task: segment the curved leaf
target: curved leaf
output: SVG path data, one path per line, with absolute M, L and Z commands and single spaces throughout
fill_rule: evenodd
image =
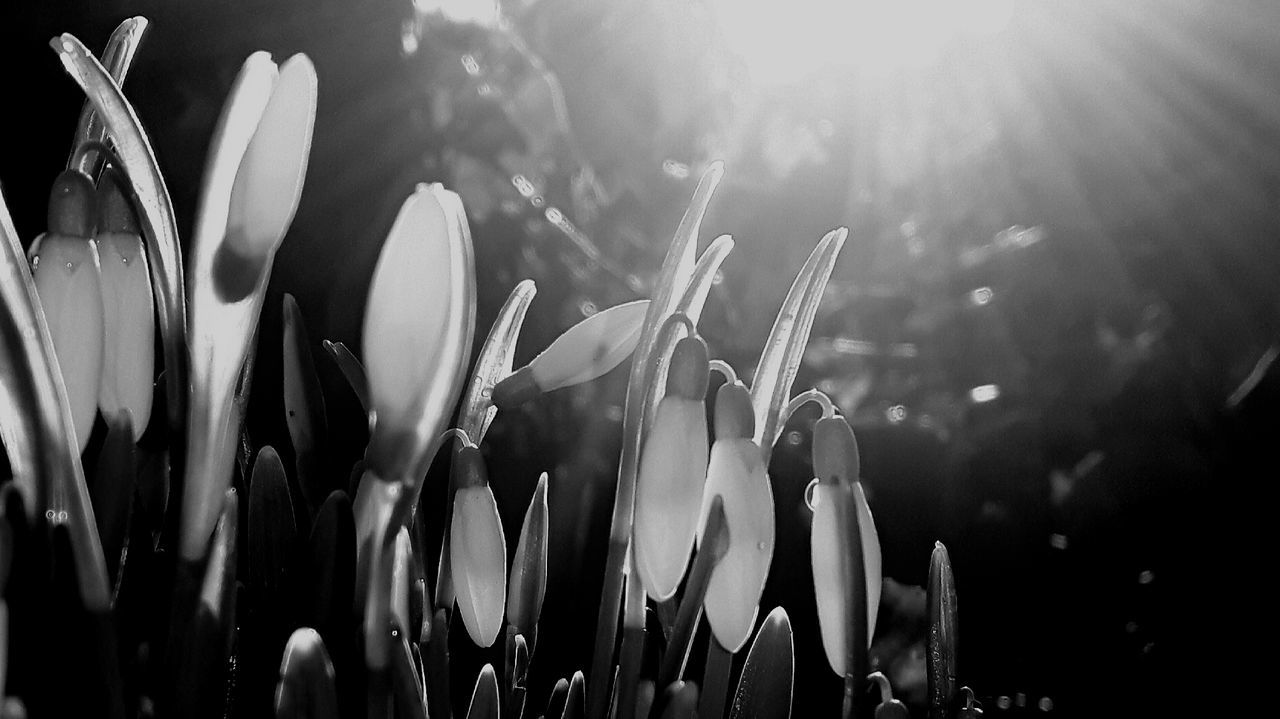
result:
M 303 616 L 308 623 L 323 632 L 340 632 L 347 628 L 355 596 L 356 536 L 350 500 L 344 491 L 333 491 L 320 507 L 308 542 L 307 589 L 302 594 L 305 602 Z
M 790 398 L 791 387 L 803 356 L 815 315 L 836 260 L 847 236 L 847 229 L 839 228 L 830 232 L 819 242 L 798 274 L 776 318 L 757 365 L 751 386 L 751 397 L 756 420 L 754 438 L 764 453 L 766 464 L 781 428 L 780 417 Z
M 268 444 L 260 449 L 254 462 L 249 486 L 248 527 L 249 585 L 255 588 L 261 601 L 267 603 L 277 601 L 288 586 L 288 566 L 292 559 L 297 536 L 293 508 L 284 467 L 277 451 Z
M 520 282 L 512 291 L 498 313 L 476 361 L 470 385 L 461 406 L 459 426 L 476 445 L 481 445 L 484 435 L 498 410 L 492 403 L 493 389 L 499 381 L 511 373 L 516 342 L 529 306 L 538 291 L 533 280 L 526 279 Z
M 102 56 L 102 63 L 118 86 L 122 86 L 141 42 L 150 24 L 146 17 L 136 16 L 127 19 L 120 23 L 109 38 Z M 86 101 L 81 111 L 67 167 L 78 171 L 90 177 L 95 177 L 102 169 L 104 159 L 95 153 L 82 153 L 77 150 L 87 143 L 101 143 L 107 140 L 106 127 L 90 102 Z
M 580 671 L 575 671 L 569 684 L 563 712 L 560 717 L 563 719 L 585 719 L 584 674 Z
M 283 303 L 283 363 L 282 368 L 283 394 L 286 423 L 295 453 L 298 484 L 313 511 L 334 487 L 331 477 L 335 474 L 322 461 L 327 432 L 324 398 L 316 371 L 304 322 L 296 301 L 291 294 L 285 293 Z
M 499 708 L 498 685 L 494 668 L 491 664 L 485 664 L 477 678 L 467 714 L 467 719 L 499 719 Z
M 539 479 L 523 521 L 521 533 L 512 565 L 507 600 L 507 621 L 515 630 L 529 637 L 534 637 L 545 593 L 547 574 L 548 522 L 547 487 L 548 475 L 544 471 Z
M 730 711 L 730 719 L 787 719 L 790 715 L 793 687 L 794 661 L 794 647 L 791 627 L 787 613 L 781 606 L 769 612 L 756 635 L 743 667 Z
M 326 339 L 322 341 L 322 346 L 333 360 L 344 376 L 366 413 L 371 409 L 371 403 L 369 398 L 368 381 L 364 367 L 342 341 L 334 342 Z
M 927 664 L 928 714 L 931 719 L 942 719 L 948 716 L 954 704 L 958 688 L 956 675 L 957 639 L 957 605 L 954 579 L 947 549 L 941 542 L 936 542 L 931 556 L 926 594 L 929 629 L 927 637 Z

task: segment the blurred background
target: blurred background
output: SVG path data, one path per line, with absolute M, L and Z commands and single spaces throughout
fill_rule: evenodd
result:
M 1268 0 L 861 0 L 760 3 L 729 0 L 103 0 L 6 2 L 0 12 L 0 55 L 5 67 L 0 186 L 26 240 L 43 231 L 48 186 L 64 163 L 82 97 L 45 43 L 66 30 L 98 49 L 121 18 L 140 13 L 154 22 L 125 87 L 154 143 L 185 234 L 190 227 L 212 126 L 238 67 L 252 50 L 309 54 L 321 78 L 313 154 L 297 219 L 275 262 L 262 336 L 278 338 L 280 295 L 296 296 L 313 336 L 358 346 L 365 288 L 393 213 L 417 181 L 440 181 L 464 197 L 475 242 L 479 284 L 478 345 L 510 288 L 527 276 L 539 285 L 516 358 L 527 361 L 566 327 L 601 308 L 645 295 L 699 173 L 713 158 L 726 160 L 726 178 L 703 225 L 703 241 L 730 232 L 737 242 L 703 316 L 710 349 L 748 377 L 793 275 L 825 230 L 851 228 L 795 387 L 827 391 L 854 423 L 888 577 L 873 656 L 905 700 L 922 712 L 924 580 L 934 539 L 947 542 L 956 572 L 960 611 L 960 674 L 993 716 L 1142 714 L 1250 694 L 1244 646 L 1259 636 L 1270 605 L 1249 548 L 1261 547 L 1263 490 L 1279 476 L 1280 368 L 1273 368 L 1280 328 L 1280 8 Z M 556 679 L 588 664 L 620 432 L 625 378 L 618 373 L 499 417 L 486 444 L 495 491 L 512 544 L 539 471 L 551 471 L 552 581 L 531 683 L 536 706 Z M 779 542 L 762 607 L 786 606 L 797 636 L 796 716 L 834 715 L 842 694 L 820 648 L 808 557 L 809 414 L 799 414 L 784 433 L 772 464 Z M 336 466 L 351 467 L 366 440 L 364 420 L 335 368 L 320 357 Z M 287 449 L 275 349 L 259 352 L 249 436 Z M 442 518 L 445 481 L 437 468 L 427 487 Z M 502 661 L 458 644 L 459 662 Z

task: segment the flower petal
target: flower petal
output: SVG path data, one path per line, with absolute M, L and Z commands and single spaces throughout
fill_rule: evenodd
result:
M 637 570 L 647 592 L 657 600 L 663 601 L 673 596 L 684 574 L 698 527 L 699 510 L 706 478 L 709 452 L 706 428 L 705 405 L 703 401 L 668 395 L 659 403 L 654 424 L 645 441 L 638 474 L 633 546 Z
M 101 274 L 104 339 L 102 367 L 98 405 L 105 417 L 126 409 L 131 414 L 135 442 L 141 437 L 150 420 L 154 395 L 155 376 L 154 367 L 154 310 L 148 265 L 141 237 L 135 234 L 112 232 L 97 235 Z
M 699 518 L 699 528 L 704 526 L 712 497 L 722 496 L 730 540 L 729 550 L 713 570 L 704 604 L 708 621 L 716 638 L 725 649 L 731 652 L 737 652 L 750 637 L 758 609 L 758 604 L 770 566 L 775 542 L 774 507 L 769 481 L 758 446 L 748 438 L 716 439 L 711 449 L 702 511 Z
M 539 387 L 544 391 L 548 391 L 589 381 L 599 377 L 621 364 L 635 349 L 649 304 L 649 300 L 639 300 L 614 306 L 596 313 L 568 329 L 529 364 Z
M 458 606 L 469 634 L 477 646 L 486 647 L 493 645 L 502 623 L 506 586 L 506 547 L 501 523 L 492 490 L 486 485 L 460 488 L 455 495 L 451 531 L 451 563 Z
M 306 55 L 296 54 L 282 64 L 271 94 L 240 162 L 230 194 L 226 230 L 226 247 L 244 257 L 261 257 L 273 252 L 282 239 L 296 212 L 308 163 L 316 108 L 317 81 L 314 67 Z
M 85 239 L 46 234 L 32 247 L 32 273 L 53 342 L 54 351 L 67 393 L 78 447 L 82 453 L 88 441 L 96 413 L 102 369 L 103 319 L 98 256 L 93 242 Z

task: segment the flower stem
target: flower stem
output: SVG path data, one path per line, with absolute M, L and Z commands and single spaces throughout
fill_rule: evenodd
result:
M 718 359 L 713 359 L 709 361 L 710 370 L 718 372 L 724 377 L 727 383 L 732 384 L 738 382 L 738 377 L 736 371 L 726 361 Z
M 700 697 L 697 716 L 703 719 L 723 719 L 725 699 L 727 694 L 733 655 L 712 636 L 709 639 L 704 675 L 703 688 Z
M 712 571 L 728 550 L 728 531 L 723 510 L 723 499 L 716 495 L 709 511 L 703 543 L 697 554 L 680 603 L 675 623 L 659 672 L 656 687 L 656 692 L 662 692 L 670 685 L 679 680 L 683 672 L 701 612 Z

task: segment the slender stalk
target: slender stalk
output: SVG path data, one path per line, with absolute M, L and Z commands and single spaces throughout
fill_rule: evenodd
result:
M 623 620 L 623 635 L 615 699 L 621 706 L 615 707 L 614 716 L 630 718 L 634 713 L 640 667 L 646 638 L 647 601 L 649 596 L 643 586 L 634 562 L 629 567 L 624 601 Z
M 709 367 L 711 371 L 719 372 L 724 378 L 726 383 L 733 384 L 739 381 L 735 369 L 725 361 L 720 359 L 712 359 L 709 363 Z
M 728 690 L 733 655 L 712 636 L 709 640 L 704 673 L 703 687 L 700 695 L 697 716 L 703 719 L 722 719 L 724 715 L 725 700 Z
M 671 637 L 659 671 L 656 691 L 661 692 L 673 683 L 679 680 L 684 670 L 712 572 L 728 550 L 728 530 L 723 509 L 723 499 L 717 494 L 708 515 L 703 547 L 698 551 L 680 603 Z
M 638 627 L 624 626 L 623 637 L 618 674 L 618 688 L 614 715 L 616 719 L 634 719 L 636 711 L 638 679 L 640 667 L 643 658 L 646 636 L 645 627 L 642 625 Z
M 449 614 L 444 608 L 438 608 L 433 616 L 429 641 L 423 652 L 427 686 L 427 697 L 429 716 L 439 719 L 449 719 L 451 715 L 450 682 L 450 660 L 448 648 L 449 624 Z

